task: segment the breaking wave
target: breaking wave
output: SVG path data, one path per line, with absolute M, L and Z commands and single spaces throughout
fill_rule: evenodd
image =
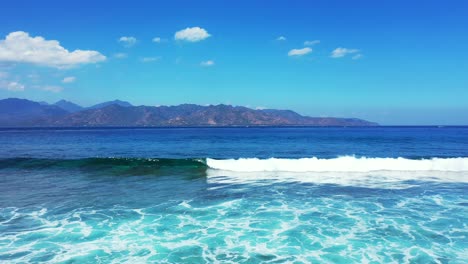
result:
M 248 158 L 219 160 L 207 158 L 206 163 L 210 169 L 238 172 L 361 172 L 384 171 L 436 171 L 459 172 L 468 171 L 468 157 L 446 158 L 414 159 L 400 158 L 374 158 L 346 156 L 330 159 L 323 159 L 314 157 L 310 158 L 290 159 L 286 159 L 272 158 L 268 159 Z
M 5 159 L 0 159 L 0 168 L 49 169 L 47 168 L 94 170 L 106 170 L 110 169 L 130 172 L 137 171 L 150 173 L 162 169 L 178 169 L 217 170 L 235 172 L 294 172 L 298 173 L 307 172 L 362 172 L 385 171 L 404 171 L 408 172 L 423 171 L 456 172 L 468 172 L 468 157 L 411 159 L 407 158 L 388 158 L 344 156 L 330 159 L 316 158 L 318 157 L 293 159 L 272 158 L 266 159 L 250 158 L 228 159 L 196 158 L 179 159 L 163 158 L 122 158 L 118 157 L 100 158 L 68 159 L 15 158 Z

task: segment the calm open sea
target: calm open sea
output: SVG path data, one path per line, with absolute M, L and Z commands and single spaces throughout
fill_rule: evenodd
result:
M 153 262 L 158 263 L 385 263 L 466 263 L 468 257 L 468 127 L 368 127 L 364 128 L 166 128 L 142 129 L 0 129 L 0 263 L 37 262 L 96 263 L 122 262 L 137 263 Z

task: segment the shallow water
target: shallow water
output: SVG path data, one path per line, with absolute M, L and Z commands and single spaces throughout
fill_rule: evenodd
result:
M 0 262 L 66 262 L 105 263 L 112 262 L 203 263 L 207 262 L 258 263 L 307 262 L 320 263 L 463 263 L 468 257 L 468 173 L 463 167 L 468 156 L 468 128 L 388 128 L 362 129 L 332 128 L 238 129 L 36 130 L 1 130 L 0 144 L 7 147 L 0 151 Z M 205 157 L 224 160 L 234 158 L 280 158 L 293 161 L 291 166 L 297 166 L 296 159 L 315 157 L 320 160 L 337 162 L 343 154 L 356 162 L 360 156 L 390 158 L 393 163 L 399 156 L 414 162 L 438 156 L 442 160 L 461 158 L 461 165 L 437 170 L 377 170 L 374 166 L 368 171 L 345 171 L 346 163 L 337 163 L 337 171 L 321 171 L 312 166 L 300 171 L 287 170 L 274 162 L 261 171 L 249 171 L 241 164 L 228 168 L 211 168 Z

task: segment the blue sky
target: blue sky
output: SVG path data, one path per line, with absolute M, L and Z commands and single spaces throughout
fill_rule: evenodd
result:
M 0 11 L 0 98 L 15 97 L 51 102 L 64 99 L 85 105 L 116 99 L 126 100 L 136 105 L 173 105 L 182 103 L 211 104 L 225 103 L 242 106 L 292 109 L 302 114 L 316 116 L 358 117 L 385 124 L 420 124 L 468 125 L 468 3 L 464 1 L 388 1 L 226 1 L 115 1 L 42 1 L 2 0 Z

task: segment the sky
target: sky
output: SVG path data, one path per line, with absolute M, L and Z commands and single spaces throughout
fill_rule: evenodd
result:
M 207 104 L 228 104 L 259 108 L 291 109 L 305 115 L 361 118 L 387 125 L 468 125 L 468 1 L 458 1 L 351 1 L 180 1 L 47 1 L 3 0 L 0 9 L 0 99 L 14 97 L 52 103 L 64 99 L 86 106 L 109 100 L 120 99 L 136 105 L 175 105 L 184 103 Z

